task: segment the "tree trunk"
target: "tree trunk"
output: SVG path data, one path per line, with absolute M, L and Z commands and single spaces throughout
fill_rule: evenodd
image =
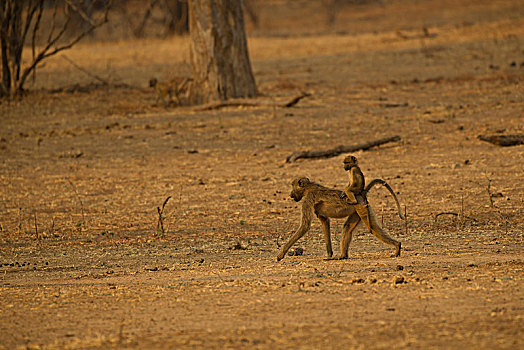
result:
M 14 0 L 8 0 L 4 1 L 0 1 L 0 24 L 1 28 L 0 37 L 0 42 L 2 54 L 2 86 L 0 90 L 0 96 L 10 95 L 15 90 L 16 84 L 20 75 L 20 68 L 23 43 L 21 38 L 22 34 L 22 12 L 23 8 L 21 3 Z
M 189 19 L 191 40 L 190 55 L 193 77 L 193 82 L 190 99 L 192 103 L 198 104 L 231 98 L 252 97 L 256 95 L 256 88 L 248 53 L 244 24 L 242 0 L 189 0 Z

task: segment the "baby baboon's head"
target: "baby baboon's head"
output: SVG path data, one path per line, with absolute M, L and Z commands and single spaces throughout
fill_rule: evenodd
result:
M 306 177 L 301 177 L 293 180 L 292 185 L 292 190 L 289 196 L 297 202 L 300 201 L 303 197 L 304 196 L 305 188 L 309 183 L 310 185 L 310 180 Z
M 344 164 L 344 169 L 348 172 L 351 168 L 352 167 L 357 165 L 357 161 L 358 162 L 356 157 L 351 155 L 349 155 L 345 157 L 343 162 Z
M 156 86 L 157 82 L 158 82 L 156 78 L 151 78 L 149 82 L 149 86 L 152 87 Z

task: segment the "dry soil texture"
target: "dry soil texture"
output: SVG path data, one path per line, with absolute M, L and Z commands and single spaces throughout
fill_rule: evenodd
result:
M 65 53 L 70 61 L 105 80 L 129 85 L 103 86 L 59 56 L 48 60 L 23 100 L 1 101 L 0 116 L 0 348 L 356 348 L 505 348 L 524 348 L 523 242 L 524 238 L 524 146 L 500 147 L 478 140 L 480 134 L 524 134 L 524 8 L 521 1 L 427 1 L 386 1 L 344 6 L 331 27 L 325 25 L 325 14 L 304 2 L 263 2 L 260 30 L 250 30 L 249 48 L 261 99 L 282 101 L 304 90 L 312 95 L 291 108 L 229 108 L 202 112 L 190 107 L 162 108 L 146 85 L 152 75 L 162 80 L 188 72 L 187 38 L 156 39 L 84 43 Z M 290 237 L 300 221 L 300 206 L 288 197 L 291 179 L 302 174 L 329 187 L 343 188 L 347 181 L 340 157 L 285 163 L 286 156 L 297 150 L 314 150 L 354 144 L 395 135 L 402 140 L 357 154 L 367 178 L 385 178 L 397 192 L 408 217 L 407 225 L 397 218 L 391 197 L 381 188 L 374 189 L 369 200 L 392 235 L 403 242 L 402 257 L 390 258 L 392 250 L 361 228 L 351 245 L 348 261 L 326 261 L 324 244 L 318 220 L 298 245 L 305 253 L 276 262 L 277 247 Z M 165 234 L 157 230 L 158 208 L 171 195 L 163 213 Z M 331 223 L 336 252 L 343 221 Z M 291 8 L 289 17 L 268 7 L 286 5 Z

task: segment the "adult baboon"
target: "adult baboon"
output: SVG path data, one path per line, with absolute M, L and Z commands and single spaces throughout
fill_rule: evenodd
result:
M 352 239 L 353 232 L 361 220 L 354 207 L 342 198 L 342 191 L 328 188 L 310 181 L 307 177 L 301 177 L 293 180 L 292 185 L 291 198 L 298 202 L 302 200 L 302 216 L 300 226 L 290 239 L 281 248 L 277 257 L 277 261 L 280 261 L 295 242 L 303 236 L 310 228 L 313 212 L 318 217 L 321 222 L 325 241 L 328 259 L 333 256 L 330 231 L 330 222 L 329 218 L 341 218 L 348 217 L 343 227 L 342 238 L 340 245 L 340 255 L 337 259 L 346 259 L 348 256 L 348 249 Z M 390 237 L 380 225 L 373 210 L 369 206 L 369 222 L 368 227 L 374 236 L 384 243 L 391 245 L 395 247 L 395 252 L 394 256 L 399 256 L 401 249 L 401 243 Z M 366 192 L 378 183 L 387 185 L 384 180 L 374 179 L 365 189 Z M 399 214 L 403 219 L 398 201 L 390 186 L 386 186 L 396 200 Z

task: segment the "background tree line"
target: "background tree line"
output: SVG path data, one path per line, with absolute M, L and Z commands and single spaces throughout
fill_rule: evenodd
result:
M 259 25 L 258 0 L 113 0 L 0 0 L 0 32 L 1 66 L 0 97 L 22 96 L 27 79 L 35 78 L 38 66 L 47 58 L 70 48 L 86 37 L 91 37 L 96 29 L 118 18 L 119 30 L 127 30 L 128 34 L 118 36 L 124 38 L 128 35 L 137 38 L 154 35 L 163 36 L 188 34 L 191 29 L 191 51 L 192 75 L 191 102 L 198 103 L 226 99 L 232 97 L 250 97 L 255 95 L 256 91 L 249 61 L 245 36 L 244 14 L 255 28 Z M 361 3 L 369 0 L 318 0 L 326 11 L 328 24 L 334 22 L 338 9 L 346 3 Z M 209 46 L 210 42 L 215 46 L 212 51 Z M 227 18 L 234 18 L 233 23 Z

